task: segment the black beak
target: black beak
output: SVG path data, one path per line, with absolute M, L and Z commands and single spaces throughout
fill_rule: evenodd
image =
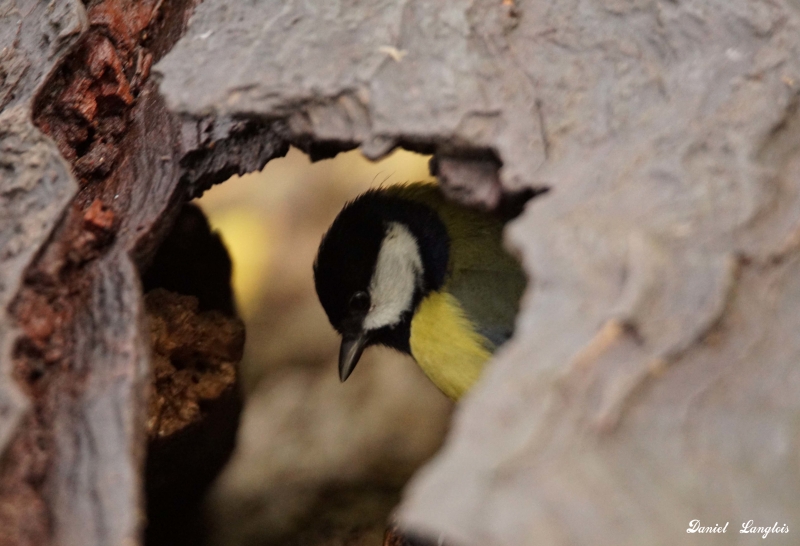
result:
M 354 336 L 343 336 L 339 355 L 339 373 L 341 382 L 345 381 L 353 371 L 366 345 L 368 338 L 367 333 L 361 332 Z

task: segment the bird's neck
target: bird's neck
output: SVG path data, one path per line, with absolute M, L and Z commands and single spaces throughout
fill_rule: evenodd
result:
M 422 264 L 422 273 L 420 293 L 415 305 L 428 293 L 439 290 L 445 282 L 448 266 L 450 247 L 450 239 L 445 226 L 434 209 L 424 204 L 414 201 L 406 201 L 405 205 L 397 208 L 392 215 L 394 220 L 402 223 L 416 239 Z
M 374 334 L 373 343 L 387 346 L 410 355 L 410 327 L 414 312 L 427 295 L 438 290 L 443 286 L 447 274 L 450 248 L 450 239 L 447 231 L 435 210 L 424 204 L 414 201 L 397 199 L 387 208 L 386 221 L 400 223 L 415 238 L 422 267 L 410 309 L 405 311 L 399 323 L 381 329 Z

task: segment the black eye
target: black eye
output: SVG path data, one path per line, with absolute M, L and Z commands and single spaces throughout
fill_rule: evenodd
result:
M 351 310 L 359 312 L 365 312 L 369 309 L 370 305 L 370 299 L 369 294 L 363 291 L 358 292 L 354 293 L 349 302 L 349 306 Z

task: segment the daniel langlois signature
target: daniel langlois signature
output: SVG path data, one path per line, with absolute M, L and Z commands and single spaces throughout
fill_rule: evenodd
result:
M 761 535 L 765 540 L 770 534 L 777 533 L 789 533 L 789 528 L 787 524 L 781 524 L 775 521 L 774 525 L 767 527 L 755 524 L 753 519 L 743 523 L 739 532 L 744 534 L 748 533 Z M 725 522 L 725 525 L 716 524 L 712 526 L 705 526 L 701 524 L 700 520 L 696 519 L 690 521 L 686 533 L 726 533 L 730 522 Z

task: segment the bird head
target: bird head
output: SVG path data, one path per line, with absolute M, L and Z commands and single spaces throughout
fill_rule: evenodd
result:
M 447 265 L 448 243 L 447 232 L 435 212 L 423 204 L 380 190 L 373 190 L 362 195 L 345 206 L 322 239 L 314 265 L 315 287 L 321 303 L 332 325 L 342 336 L 339 358 L 339 377 L 343 382 L 352 373 L 365 347 L 381 344 L 409 354 L 410 323 L 415 309 L 426 293 L 442 285 Z

